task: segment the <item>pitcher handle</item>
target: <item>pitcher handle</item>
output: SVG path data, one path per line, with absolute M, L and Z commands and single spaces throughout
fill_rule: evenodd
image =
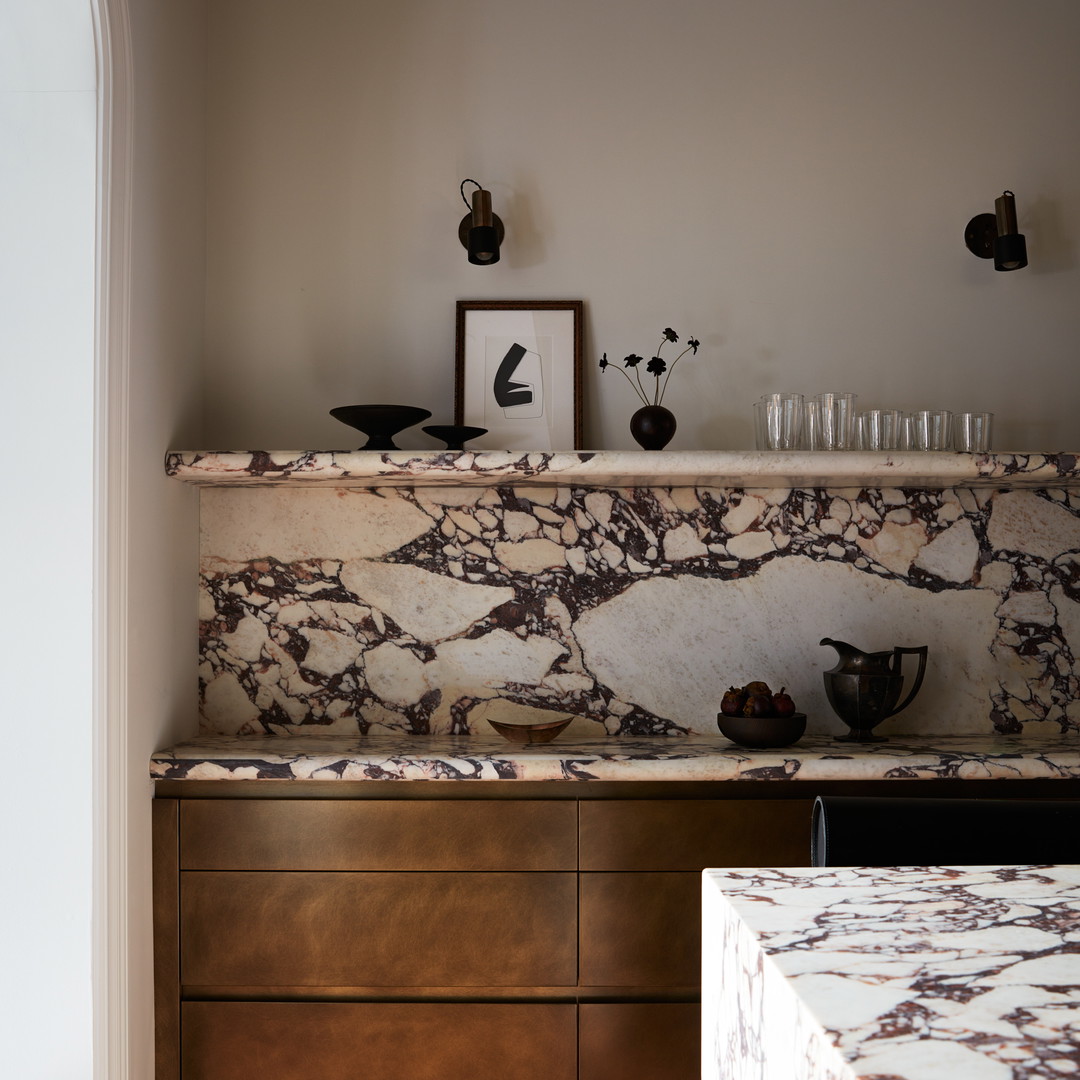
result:
M 918 654 L 920 658 L 918 672 L 912 688 L 902 703 L 886 715 L 894 716 L 908 706 L 920 689 L 924 677 L 928 651 L 928 645 L 914 648 L 894 647 L 894 654 Z M 898 657 L 897 666 L 900 667 L 901 661 Z

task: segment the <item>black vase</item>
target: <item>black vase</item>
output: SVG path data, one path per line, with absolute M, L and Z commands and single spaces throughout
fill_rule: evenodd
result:
M 677 425 L 676 419 L 672 413 L 661 405 L 647 405 L 637 410 L 631 418 L 630 425 L 631 433 L 640 446 L 647 450 L 661 450 L 669 443 L 675 433 Z

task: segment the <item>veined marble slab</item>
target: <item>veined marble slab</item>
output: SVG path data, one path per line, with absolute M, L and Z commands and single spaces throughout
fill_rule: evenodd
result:
M 949 735 L 1080 729 L 1080 491 L 971 489 L 593 488 L 561 485 L 347 488 L 287 485 L 261 488 L 211 487 L 200 491 L 199 690 L 203 732 L 228 735 L 484 734 L 490 717 L 520 722 L 530 713 L 566 710 L 595 737 L 716 733 L 715 716 L 727 686 L 760 679 L 790 692 L 815 736 L 844 732 L 826 700 L 821 673 L 835 664 L 835 652 L 818 644 L 825 635 L 871 651 L 927 645 L 927 677 L 914 703 L 883 725 L 881 734 Z
M 977 486 L 1016 487 L 1080 486 L 1077 453 L 1018 452 L 985 454 L 904 451 L 788 452 L 726 451 L 586 451 L 564 452 L 483 451 L 428 452 L 328 451 L 211 451 L 177 450 L 166 454 L 166 474 L 191 483 L 210 485 L 324 484 L 354 487 L 523 484 L 599 486 L 738 487 L 918 487 L 934 489 Z
M 702 1080 L 1029 1080 L 1080 1075 L 1080 866 L 1034 867 L 831 868 L 706 870 L 703 876 Z
M 1080 777 L 1080 740 L 1075 736 L 997 736 L 941 738 L 932 742 L 897 739 L 882 743 L 857 745 L 807 735 L 795 746 L 777 750 L 745 750 L 720 736 L 572 738 L 568 730 L 553 743 L 520 747 L 495 736 L 371 736 L 359 738 L 332 736 L 258 737 L 205 736 L 154 753 L 150 773 L 157 780 L 392 780 L 759 781 L 774 782 L 912 779 L 1063 779 Z

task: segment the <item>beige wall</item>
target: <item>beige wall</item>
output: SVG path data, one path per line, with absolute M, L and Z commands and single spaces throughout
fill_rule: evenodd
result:
M 147 765 L 151 752 L 191 734 L 196 729 L 196 616 L 193 577 L 197 563 L 197 502 L 193 492 L 165 477 L 162 461 L 168 447 L 202 440 L 199 422 L 204 282 L 204 154 L 205 6 L 201 0 L 129 0 L 133 62 L 134 109 L 131 244 L 130 378 L 127 426 L 128 452 L 126 726 L 128 833 L 128 936 L 129 1074 L 133 1079 L 153 1076 L 153 1021 L 150 880 L 150 783 Z
M 338 0 L 220 0 L 210 6 L 209 67 L 206 436 L 214 447 L 352 447 L 358 438 L 325 415 L 330 406 L 369 400 L 422 404 L 447 423 L 452 409 L 454 301 L 462 297 L 586 299 L 586 443 L 595 447 L 632 447 L 626 424 L 635 399 L 615 373 L 596 370 L 598 355 L 650 354 L 666 324 L 702 339 L 702 354 L 680 366 L 667 400 L 681 422 L 673 448 L 737 448 L 751 445 L 749 404 L 761 391 L 851 389 L 868 405 L 992 410 L 999 416 L 999 449 L 1075 449 L 1080 277 L 1080 143 L 1073 136 L 1080 91 L 1080 6 L 1070 0 L 907 0 L 547 0 L 404 0 L 391 4 Z M 1006 188 L 1015 190 L 1032 266 L 1004 275 L 965 251 L 963 226 Z M 508 231 L 503 261 L 493 268 L 469 267 L 455 236 L 466 175 L 488 186 Z M 406 446 L 433 445 L 416 428 Z

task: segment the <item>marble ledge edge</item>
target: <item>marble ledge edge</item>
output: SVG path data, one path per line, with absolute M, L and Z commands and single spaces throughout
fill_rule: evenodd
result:
M 500 484 L 638 487 L 793 488 L 909 487 L 935 489 L 958 487 L 1080 487 L 1080 452 L 1017 452 L 985 454 L 899 451 L 793 452 L 723 451 L 441 451 L 218 451 L 174 450 L 165 454 L 165 474 L 188 483 L 207 486 L 306 484 L 360 487 L 389 486 L 492 486 Z
M 149 761 L 153 780 L 365 780 L 756 781 L 775 782 L 913 779 L 1080 779 L 1080 740 L 1071 735 L 1031 738 L 949 736 L 931 744 L 915 739 L 857 746 L 822 736 L 807 738 L 802 746 L 776 750 L 745 750 L 718 737 L 581 739 L 559 744 L 519 746 L 484 736 L 373 736 L 354 737 L 303 735 L 287 737 L 205 736 L 156 752 Z

